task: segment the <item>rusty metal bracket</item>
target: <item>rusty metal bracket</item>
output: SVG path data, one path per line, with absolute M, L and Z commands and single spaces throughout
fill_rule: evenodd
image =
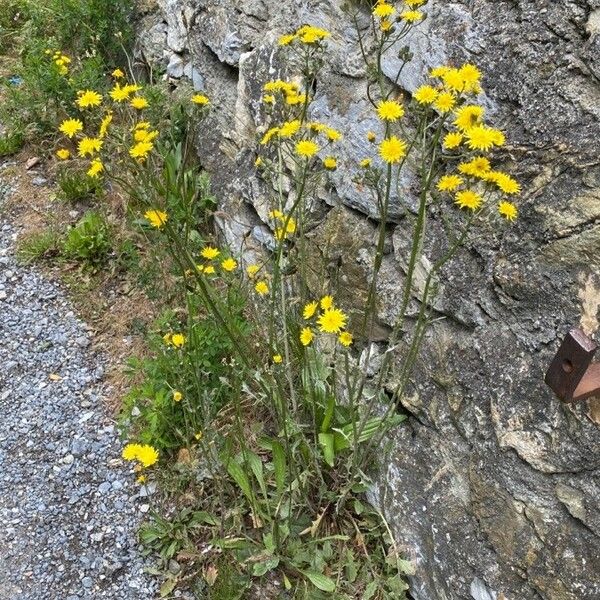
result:
M 600 394 L 600 363 L 593 363 L 592 360 L 597 349 L 598 345 L 580 329 L 574 328 L 568 332 L 549 367 L 544 380 L 560 399 L 565 402 L 576 402 Z

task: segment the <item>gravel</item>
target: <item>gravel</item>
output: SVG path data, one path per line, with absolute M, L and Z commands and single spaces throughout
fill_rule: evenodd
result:
M 79 600 L 85 598 L 148 599 L 157 597 L 155 581 L 143 570 L 149 566 L 142 557 L 136 537 L 139 524 L 148 508 L 148 490 L 137 485 L 130 466 L 120 459 L 121 443 L 113 420 L 104 406 L 103 363 L 89 350 L 90 336 L 84 324 L 78 320 L 60 288 L 34 270 L 17 263 L 13 255 L 16 233 L 6 219 L 0 222 L 0 600 Z

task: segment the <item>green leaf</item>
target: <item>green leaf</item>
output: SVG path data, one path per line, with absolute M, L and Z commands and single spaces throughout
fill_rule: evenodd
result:
M 330 433 L 319 433 L 318 436 L 319 443 L 321 446 L 323 452 L 323 456 L 325 461 L 330 467 L 334 466 L 335 457 L 334 440 L 334 435 Z
M 266 501 L 267 498 L 267 492 L 265 483 L 264 478 L 264 473 L 263 464 L 259 456 L 254 453 L 249 451 L 245 451 L 246 458 L 253 473 L 260 487 L 262 493 Z
M 334 592 L 336 587 L 335 582 L 330 578 L 322 574 L 315 571 L 305 570 L 299 571 L 316 587 L 321 590 L 327 592 Z
M 329 430 L 332 418 L 334 413 L 335 407 L 335 397 L 331 394 L 327 400 L 327 405 L 323 420 L 321 426 L 321 432 L 326 432 Z
M 245 496 L 247 497 L 251 504 L 255 503 L 254 495 L 253 495 L 249 479 L 239 464 L 232 460 L 227 465 L 227 471 L 237 484 Z
M 366 587 L 363 596 L 362 595 L 362 600 L 370 600 L 373 596 L 377 590 L 378 586 L 377 582 L 375 581 L 371 581 Z
M 285 488 L 286 473 L 287 469 L 285 452 L 281 444 L 277 441 L 272 441 L 273 462 L 276 485 L 279 496 L 284 492 Z
M 163 582 L 160 588 L 160 598 L 164 598 L 170 594 L 174 589 L 177 583 L 177 579 L 169 578 Z
M 260 577 L 264 575 L 268 572 L 276 568 L 279 564 L 280 559 L 278 557 L 274 557 L 264 561 L 253 564 L 253 576 Z

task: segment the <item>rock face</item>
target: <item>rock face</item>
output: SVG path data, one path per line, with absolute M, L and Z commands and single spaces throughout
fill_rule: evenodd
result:
M 543 375 L 565 331 L 579 323 L 591 334 L 597 334 L 600 294 L 600 0 L 436 0 L 427 4 L 428 20 L 406 41 L 415 57 L 398 80 L 400 90 L 411 91 L 423 81 L 427 68 L 445 62 L 475 62 L 484 71 L 485 105 L 494 125 L 505 129 L 509 143 L 499 159 L 523 184 L 519 221 L 505 231 L 484 231 L 446 269 L 436 307 L 439 316 L 427 339 L 412 393 L 404 402 L 410 424 L 394 433 L 389 464 L 379 477 L 376 496 L 406 554 L 416 562 L 410 590 L 415 600 L 594 600 L 600 596 L 600 401 L 591 400 L 571 407 L 560 402 L 543 383 Z M 305 22 L 331 30 L 327 69 L 317 90 L 312 114 L 344 132 L 339 159 L 342 168 L 332 176 L 319 213 L 322 221 L 314 232 L 328 232 L 339 250 L 337 263 L 351 303 L 363 293 L 373 246 L 375 206 L 343 173 L 354 170 L 367 150 L 366 131 L 380 129 L 366 101 L 366 84 L 354 26 L 338 0 L 159 0 L 157 12 L 146 17 L 139 52 L 173 78 L 188 77 L 197 89 L 207 89 L 215 108 L 197 145 L 203 165 L 211 172 L 215 193 L 222 199 L 220 228 L 229 244 L 259 251 L 267 235 L 262 187 L 253 167 L 258 138 L 265 124 L 260 101 L 262 83 L 286 72 L 275 40 Z M 393 219 L 380 289 L 379 343 L 383 343 L 397 307 L 413 200 L 394 200 Z M 390 52 L 382 68 L 389 77 L 396 77 L 398 52 Z M 367 2 L 348 3 L 359 12 L 359 27 L 368 27 Z M 435 253 L 436 219 L 431 222 L 433 240 L 424 253 Z

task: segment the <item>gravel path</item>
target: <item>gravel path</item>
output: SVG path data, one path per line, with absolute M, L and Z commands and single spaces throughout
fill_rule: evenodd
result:
M 140 555 L 135 535 L 140 521 L 149 508 L 146 489 L 136 485 L 133 474 L 120 458 L 121 445 L 115 425 L 103 406 L 102 364 L 88 349 L 90 339 L 85 327 L 76 317 L 60 289 L 33 269 L 17 264 L 13 255 L 15 232 L 5 220 L 0 219 L 0 600 L 74 600 L 86 598 L 106 598 L 124 600 L 156 598 L 155 584 L 143 571 L 145 564 Z

